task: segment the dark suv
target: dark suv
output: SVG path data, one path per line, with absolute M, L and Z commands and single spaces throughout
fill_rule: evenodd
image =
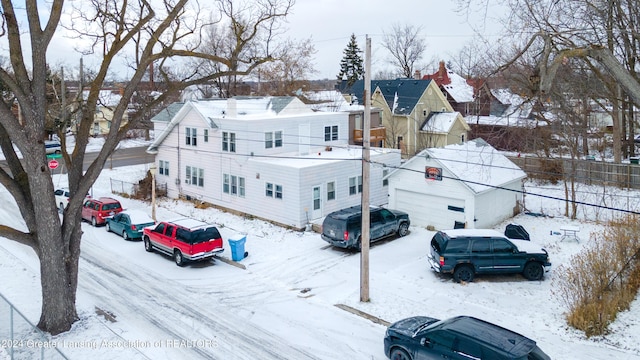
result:
M 394 360 L 443 359 L 481 359 L 504 360 L 550 360 L 549 356 L 538 347 L 535 341 L 505 328 L 473 317 L 461 316 L 443 320 L 422 316 L 417 316 L 401 320 L 389 326 L 384 337 L 384 349 L 386 356 Z
M 489 273 L 493 274 L 522 273 L 527 280 L 539 280 L 543 278 L 544 273 L 549 271 L 551 266 L 547 251 L 526 240 L 509 239 L 498 231 L 485 229 L 456 229 L 454 230 L 438 231 L 432 238 L 428 258 L 431 268 L 439 273 L 452 273 L 454 278 L 458 282 L 471 282 L 476 274 Z
M 335 246 L 346 248 L 359 249 L 361 240 L 361 205 L 348 208 L 333 212 L 326 216 L 323 222 L 321 238 Z M 394 234 L 401 236 L 407 235 L 410 222 L 408 214 L 404 212 L 377 207 L 370 207 L 370 240 L 373 242 Z

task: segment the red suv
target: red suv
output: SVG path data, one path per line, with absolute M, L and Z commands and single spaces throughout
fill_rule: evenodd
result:
M 94 226 L 106 224 L 106 219 L 115 215 L 123 210 L 120 202 L 112 198 L 106 197 L 101 197 L 96 199 L 87 199 L 83 205 L 82 210 L 82 219 L 90 222 Z
M 156 250 L 166 254 L 172 256 L 175 262 L 179 266 L 183 266 L 188 261 L 206 260 L 211 258 L 216 254 L 224 251 L 223 240 L 218 230 L 215 226 L 194 219 L 184 218 L 176 220 L 160 222 L 154 227 L 145 227 L 143 230 L 143 238 L 145 250 L 149 252 Z

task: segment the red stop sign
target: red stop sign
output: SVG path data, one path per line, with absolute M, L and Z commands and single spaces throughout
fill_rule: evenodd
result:
M 57 160 L 53 159 L 48 162 L 48 165 L 50 169 L 55 169 L 59 166 L 59 162 Z

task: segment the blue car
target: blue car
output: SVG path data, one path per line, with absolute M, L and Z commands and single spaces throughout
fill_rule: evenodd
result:
M 146 227 L 155 225 L 155 221 L 148 215 L 144 212 L 139 210 L 125 210 L 108 219 L 107 217 L 105 227 L 108 232 L 110 231 L 122 236 L 125 240 L 142 239 L 142 229 Z

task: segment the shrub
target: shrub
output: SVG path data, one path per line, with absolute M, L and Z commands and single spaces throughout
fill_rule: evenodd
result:
M 554 279 L 556 294 L 569 310 L 566 316 L 569 325 L 584 332 L 587 337 L 606 334 L 609 324 L 615 320 L 617 313 L 628 309 L 630 304 L 635 298 L 640 287 L 640 266 L 637 260 L 640 250 L 640 228 L 637 217 L 628 216 L 611 222 L 607 228 L 600 233 L 591 234 L 590 245 L 581 252 L 572 257 L 569 266 L 560 266 Z

